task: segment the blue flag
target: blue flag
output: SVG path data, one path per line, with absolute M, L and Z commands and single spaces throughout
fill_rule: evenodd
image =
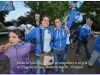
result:
M 75 14 L 75 23 L 79 23 L 83 21 L 83 16 L 81 12 L 76 11 Z
M 69 4 L 74 3 L 76 8 L 80 8 L 82 6 L 83 2 L 84 1 L 69 1 Z
M 15 7 L 13 5 L 13 1 L 0 1 L 0 12 L 3 12 L 15 10 Z

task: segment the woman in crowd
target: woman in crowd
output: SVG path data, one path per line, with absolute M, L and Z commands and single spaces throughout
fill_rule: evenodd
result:
M 58 18 L 56 20 L 55 18 L 54 24 L 55 22 L 56 31 L 53 32 L 53 42 L 54 40 L 53 45 L 54 59 L 55 63 L 54 64 L 54 69 L 52 73 L 54 73 L 54 74 L 59 72 L 59 66 L 63 66 L 63 62 L 65 62 L 66 56 L 65 58 L 66 55 L 65 50 L 66 44 L 67 34 L 65 29 L 62 24 L 61 20 Z M 65 25 L 69 27 L 67 28 L 70 28 L 74 20 L 75 14 L 75 10 L 76 12 L 74 3 L 72 3 L 71 6 L 72 6 L 72 10 L 70 16 L 70 17 L 67 24 Z M 63 70 L 62 71 L 63 73 Z
M 43 47 L 43 51 L 47 53 L 49 53 L 52 49 L 52 44 L 53 46 L 52 41 L 53 37 L 52 39 L 52 33 L 53 35 L 51 27 L 49 27 L 50 19 L 48 16 L 43 16 L 42 19 L 41 23 L 42 23 L 40 27 L 37 27 L 30 31 L 26 37 L 26 39 L 24 40 L 28 41 L 34 39 L 36 39 L 37 44 L 36 53 L 36 68 L 37 66 L 36 71 L 37 74 L 43 73 L 46 73 L 46 68 L 45 67 L 41 67 L 39 63 L 40 63 L 40 57 L 41 53 L 42 49 L 41 51 L 40 37 L 40 30 L 42 30 L 42 37 Z
M 62 27 L 62 23 L 60 19 L 55 19 L 55 25 L 57 29 L 58 30 L 54 31 L 54 27 L 50 26 L 49 27 L 50 19 L 48 16 L 43 16 L 42 18 L 42 22 L 40 23 L 42 23 L 40 27 L 35 28 L 28 33 L 25 39 L 27 41 L 31 40 L 35 38 L 36 38 L 37 45 L 36 52 L 36 68 L 37 66 L 36 71 L 36 73 L 46 73 L 46 69 L 45 67 L 41 67 L 39 63 L 40 61 L 41 50 L 42 52 L 41 48 L 40 39 L 40 30 L 42 30 L 42 39 L 43 47 L 43 51 L 49 53 L 52 49 L 52 47 L 55 55 L 54 58 L 56 62 L 56 55 L 57 57 L 57 63 L 58 61 L 58 55 L 55 54 L 57 54 L 56 52 L 56 48 L 58 53 L 58 51 L 61 51 L 63 54 L 65 49 L 66 43 L 66 39 L 67 35 L 65 30 L 63 26 Z M 70 18 L 67 24 L 68 27 L 70 28 L 72 24 L 73 20 L 74 22 L 75 14 L 75 8 L 73 2 L 71 5 L 73 7 L 72 9 Z M 58 73 L 58 68 L 56 69 L 52 70 L 54 71 L 54 70 L 56 71 L 52 73 Z M 63 58 L 62 56 L 59 58 Z

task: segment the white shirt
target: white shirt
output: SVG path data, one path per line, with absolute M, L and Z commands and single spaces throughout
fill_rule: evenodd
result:
M 67 33 L 66 44 L 70 44 L 70 35 L 71 34 Z
M 45 35 L 44 38 L 44 44 L 43 51 L 48 52 L 51 50 L 50 47 L 51 34 L 49 32 L 48 34 L 48 29 L 46 29 L 44 35 Z
M 24 29 L 19 26 L 18 27 L 14 26 L 10 26 L 6 28 L 8 28 L 8 30 L 20 29 L 22 30 Z
M 30 24 L 24 25 L 26 24 L 21 24 L 23 25 L 19 25 L 24 29 L 25 29 L 25 35 L 28 34 L 31 30 L 35 28 L 35 27 Z

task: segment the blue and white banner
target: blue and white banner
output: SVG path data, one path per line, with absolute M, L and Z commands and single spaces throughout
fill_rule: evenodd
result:
M 0 12 L 10 11 L 15 10 L 15 7 L 13 5 L 13 1 L 0 1 Z
M 74 3 L 76 8 L 80 8 L 82 5 L 84 1 L 69 1 L 69 4 Z
M 75 23 L 79 23 L 83 21 L 83 17 L 82 13 L 81 13 L 77 11 L 75 13 Z

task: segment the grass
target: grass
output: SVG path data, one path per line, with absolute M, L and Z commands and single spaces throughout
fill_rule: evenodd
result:
M 0 32 L 8 32 L 8 30 L 6 29 L 0 29 Z

